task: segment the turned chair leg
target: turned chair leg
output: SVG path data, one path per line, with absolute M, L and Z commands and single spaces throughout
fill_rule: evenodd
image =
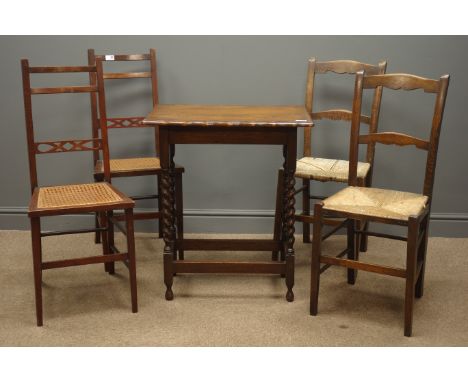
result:
M 101 242 L 101 235 L 99 231 L 96 231 L 95 234 L 95 244 L 100 244 Z M 95 213 L 95 227 L 96 229 L 100 228 L 99 219 L 99 214 L 97 213 Z
M 302 214 L 306 216 L 310 216 L 310 180 L 308 179 L 303 179 L 302 183 L 305 188 L 302 192 Z M 305 243 L 309 243 L 311 242 L 310 237 L 310 223 L 306 222 L 303 222 L 303 242 Z
M 176 198 L 175 202 L 176 206 L 176 213 L 177 235 L 177 239 L 182 241 L 184 236 L 183 221 L 183 201 L 182 178 L 182 173 L 180 172 L 175 175 L 175 188 Z M 179 260 L 184 260 L 184 250 L 179 248 L 178 252 Z
M 422 298 L 424 291 L 424 279 L 426 262 L 427 246 L 428 241 L 429 223 L 429 214 L 427 214 L 422 224 L 424 230 L 422 234 L 425 235 L 421 241 L 420 245 L 418 249 L 418 260 L 422 262 L 421 270 L 416 283 L 415 294 L 415 298 Z
M 353 219 L 349 219 L 347 226 L 347 251 L 348 249 L 347 255 L 348 259 L 358 261 L 359 259 L 359 252 L 357 247 L 356 232 L 355 233 L 356 227 L 356 221 Z M 354 285 L 357 277 L 357 269 L 347 268 L 347 280 L 348 284 Z
M 137 294 L 136 265 L 135 248 L 134 232 L 133 209 L 126 209 L 125 212 L 126 220 L 127 242 L 128 263 L 131 293 L 132 312 L 135 313 L 138 311 Z
M 281 241 L 282 223 L 282 210 L 283 206 L 282 202 L 283 198 L 283 186 L 284 170 L 280 169 L 278 172 L 276 198 L 275 214 L 274 221 L 274 229 L 273 240 L 277 242 Z M 279 251 L 275 250 L 276 251 L 272 251 L 272 261 L 279 261 Z
M 112 254 L 113 252 L 113 248 L 115 244 L 114 241 L 114 225 L 111 219 L 113 216 L 113 211 L 107 211 L 107 225 L 108 229 L 107 234 L 108 232 L 108 253 Z M 115 274 L 115 262 L 109 262 L 111 263 L 106 263 L 108 273 L 111 275 Z
M 318 300 L 320 277 L 320 264 L 322 236 L 322 203 L 316 203 L 314 207 L 314 215 L 315 217 L 313 225 L 312 251 L 311 268 L 311 279 L 310 302 L 310 314 L 316 316 L 318 311 Z
M 419 222 L 415 217 L 410 217 L 408 224 L 407 260 L 406 261 L 406 279 L 405 302 L 404 332 L 404 336 L 410 337 L 412 334 L 412 329 L 413 315 L 415 292 L 416 275 L 417 265 L 417 258 L 418 250 L 417 245 L 419 233 Z
M 43 317 L 42 294 L 42 256 L 41 237 L 40 218 L 30 218 L 31 228 L 32 244 L 33 266 L 34 276 L 35 298 L 36 314 L 37 326 L 43 326 Z

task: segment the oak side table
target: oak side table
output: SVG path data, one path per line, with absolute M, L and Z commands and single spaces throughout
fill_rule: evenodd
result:
M 284 275 L 287 289 L 286 297 L 287 301 L 293 301 L 294 269 L 294 225 L 295 203 L 294 192 L 297 143 L 297 127 L 313 126 L 312 121 L 304 106 L 251 106 L 229 105 L 172 105 L 158 104 L 142 123 L 148 126 L 159 126 L 160 161 L 163 173 L 160 193 L 163 217 L 164 263 L 164 282 L 166 287 L 165 300 L 172 300 L 174 296 L 172 289 L 174 273 L 240 273 Z M 176 144 L 238 144 L 279 145 L 283 147 L 284 165 L 284 192 L 281 219 L 282 232 L 274 234 L 273 239 L 177 239 L 175 221 L 175 170 L 174 157 Z M 242 262 L 215 260 L 196 261 L 177 259 L 176 252 L 179 248 L 185 251 L 196 250 L 219 251 L 280 251 L 282 255 L 280 259 L 273 257 L 271 261 Z

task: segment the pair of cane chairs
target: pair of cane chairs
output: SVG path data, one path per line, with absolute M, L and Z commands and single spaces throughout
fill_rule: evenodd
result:
M 406 282 L 404 330 L 405 336 L 411 336 L 412 328 L 414 297 L 421 298 L 423 293 L 429 223 L 436 161 L 440 131 L 449 81 L 449 75 L 442 76 L 438 81 L 407 74 L 386 74 L 386 61 L 375 66 L 353 61 L 337 61 L 321 62 L 311 59 L 309 63 L 306 97 L 306 107 L 315 122 L 323 119 L 347 121 L 351 124 L 349 151 L 349 161 L 333 159 L 311 157 L 311 128 L 306 128 L 304 135 L 304 157 L 297 161 L 296 177 L 302 179 L 302 187 L 294 193 L 302 192 L 303 208 L 302 214 L 296 216 L 296 220 L 303 223 L 303 242 L 310 242 L 309 224 L 313 223 L 310 305 L 310 315 L 317 315 L 320 274 L 333 265 L 347 267 L 347 283 L 354 284 L 359 270 L 404 278 Z M 383 88 L 405 91 L 419 90 L 436 95 L 429 140 L 395 132 L 377 132 Z M 371 187 L 376 143 L 388 145 L 412 146 L 427 152 L 423 191 L 419 194 Z M 316 112 L 312 110 L 315 74 L 329 73 L 355 75 L 354 95 L 352 110 L 334 109 Z M 367 251 L 367 236 L 383 237 L 407 242 L 406 268 L 400 268 L 360 262 L 358 253 Z M 346 228 L 348 246 L 335 257 L 322 255 L 321 243 L 342 228 Z M 347 183 L 347 187 L 329 197 L 311 195 L 311 180 L 325 182 L 329 181 Z M 369 231 L 369 221 L 408 227 L 407 237 Z M 281 236 L 282 220 L 280 207 L 283 195 L 282 174 L 280 169 L 278 176 L 277 198 L 274 235 Z M 364 90 L 373 91 L 371 116 L 361 114 Z M 367 145 L 366 162 L 359 162 L 359 145 Z M 314 214 L 310 215 L 310 199 L 321 200 L 314 205 Z M 334 225 L 329 232 L 322 234 L 323 225 Z M 361 134 L 361 124 L 368 125 L 368 134 Z M 273 252 L 273 258 L 278 258 L 278 252 Z
M 129 268 L 132 311 L 137 312 L 137 295 L 134 232 L 134 220 L 151 219 L 160 219 L 160 212 L 132 213 L 136 200 L 159 199 L 157 194 L 128 197 L 111 184 L 112 178 L 157 175 L 158 191 L 161 172 L 158 155 L 158 128 L 155 129 L 155 156 L 144 158 L 110 159 L 108 131 L 114 128 L 128 128 L 143 127 L 140 123 L 144 117 L 128 117 L 108 118 L 105 91 L 105 80 L 116 80 L 146 78 L 151 79 L 152 101 L 153 106 L 158 103 L 156 64 L 156 54 L 153 48 L 148 54 L 126 55 L 96 55 L 91 48 L 88 52 L 88 66 L 30 66 L 26 58 L 21 61 L 23 84 L 23 91 L 31 189 L 32 196 L 28 213 L 31 224 L 36 313 L 37 325 L 42 327 L 43 321 L 42 296 L 42 270 L 98 263 L 104 263 L 105 269 L 109 274 L 113 274 L 115 261 L 121 261 Z M 50 141 L 36 140 L 33 119 L 32 96 L 58 94 L 65 93 L 86 93 L 90 94 L 91 112 L 91 139 L 74 139 Z M 93 151 L 94 183 L 43 187 L 39 186 L 36 156 L 41 154 Z M 54 261 L 42 261 L 42 237 L 87 232 L 95 232 L 95 243 L 102 242 L 103 256 L 96 256 Z M 95 228 L 49 232 L 41 230 L 41 217 L 75 214 L 76 213 L 94 213 L 96 217 Z M 89 86 L 31 87 L 31 76 L 37 74 L 59 74 L 63 73 L 77 73 L 88 74 Z M 149 61 L 150 70 L 145 72 L 104 72 L 103 63 L 116 62 L 121 61 Z M 178 165 L 176 169 L 176 182 L 177 235 L 181 238 L 183 234 L 182 209 L 182 174 L 184 169 Z M 121 252 L 114 244 L 114 225 L 127 236 L 127 252 Z M 183 259 L 183 252 L 179 250 L 179 256 Z M 55 111 L 51 102 L 51 112 Z M 126 222 L 124 226 L 119 222 Z

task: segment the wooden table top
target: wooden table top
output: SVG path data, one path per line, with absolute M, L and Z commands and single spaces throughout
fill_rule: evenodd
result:
M 305 127 L 313 125 L 312 121 L 304 106 L 293 105 L 283 106 L 255 106 L 233 105 L 182 105 L 158 104 L 142 123 L 148 125 L 171 126 L 200 126 L 198 127 L 223 126 L 228 127 L 232 126 L 285 127 Z

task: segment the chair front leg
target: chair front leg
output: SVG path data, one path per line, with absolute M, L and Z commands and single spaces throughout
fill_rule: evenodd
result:
M 95 234 L 95 244 L 100 244 L 101 242 L 101 236 L 99 231 L 96 231 Z M 95 228 L 98 229 L 100 228 L 99 219 L 99 214 L 97 213 L 95 213 Z
M 359 257 L 358 243 L 356 231 L 356 220 L 350 218 L 347 225 L 347 251 L 348 249 L 347 255 L 348 259 L 358 261 Z M 348 284 L 354 285 L 357 277 L 357 269 L 347 268 L 347 280 Z
M 34 277 L 35 297 L 36 314 L 37 326 L 43 326 L 43 316 L 42 293 L 42 254 L 41 237 L 40 218 L 36 217 L 30 219 L 31 229 L 32 244 L 33 266 Z
M 415 292 L 416 275 L 417 265 L 417 258 L 418 250 L 417 246 L 419 233 L 419 227 L 420 223 L 418 219 L 414 217 L 410 217 L 408 223 L 407 259 L 406 262 L 406 278 L 405 301 L 404 333 L 405 336 L 410 337 L 412 334 L 413 311 Z
M 125 209 L 126 224 L 127 238 L 127 243 L 128 263 L 130 283 L 131 292 L 131 296 L 132 312 L 135 313 L 138 311 L 137 294 L 136 266 L 135 246 L 134 233 L 134 229 L 133 208 Z
M 183 201 L 182 178 L 182 172 L 178 172 L 175 176 L 175 184 L 176 202 L 175 200 L 176 206 L 176 211 L 177 239 L 182 241 L 184 237 L 183 220 Z M 178 249 L 179 260 L 184 260 L 184 249 Z
M 113 215 L 113 211 L 107 211 L 107 225 L 108 229 L 107 234 L 108 232 L 108 242 L 109 252 L 107 252 L 111 254 L 113 253 L 113 249 L 115 245 L 114 238 L 115 235 L 114 230 L 114 225 L 111 219 L 112 219 Z M 115 274 L 115 262 L 109 262 L 111 263 L 106 263 L 108 273 L 111 275 Z
M 315 204 L 314 209 L 314 216 L 312 246 L 311 273 L 310 305 L 310 314 L 316 316 L 318 311 L 318 298 L 320 278 L 320 264 L 322 237 L 322 203 L 320 202 Z
M 362 232 L 359 236 L 359 251 L 362 252 L 367 252 L 368 246 L 368 235 Z M 359 221 L 359 224 L 358 229 L 366 233 L 369 229 L 369 221 Z M 371 181 L 369 177 L 365 177 L 367 178 L 363 181 L 363 187 L 370 187 L 371 185 Z
M 310 180 L 308 179 L 303 179 L 302 183 L 304 188 L 302 192 L 302 201 L 303 209 L 302 214 L 306 216 L 310 216 Z M 306 243 L 310 243 L 310 223 L 304 221 L 303 224 L 303 242 Z
M 161 175 L 157 175 L 157 179 L 158 197 L 158 210 L 160 214 L 160 216 L 158 222 L 158 232 L 159 238 L 162 238 L 163 236 L 163 224 L 162 211 L 161 192 Z
M 282 241 L 281 234 L 283 228 L 282 225 L 282 220 L 283 202 L 282 204 L 283 196 L 283 186 L 284 170 L 280 169 L 278 172 L 277 184 L 276 197 L 275 214 L 274 221 L 274 227 L 273 240 L 277 242 Z M 272 261 L 279 261 L 279 251 L 275 250 L 276 251 L 272 251 Z
M 423 228 L 423 234 L 424 236 L 422 240 L 418 249 L 418 261 L 421 261 L 422 263 L 421 269 L 416 283 L 415 296 L 417 298 L 422 298 L 424 291 L 424 279 L 426 262 L 427 246 L 428 242 L 429 224 L 429 213 L 428 213 L 421 224 Z

